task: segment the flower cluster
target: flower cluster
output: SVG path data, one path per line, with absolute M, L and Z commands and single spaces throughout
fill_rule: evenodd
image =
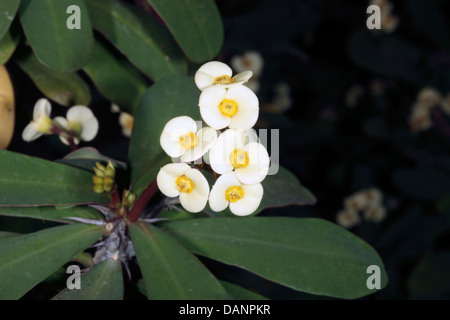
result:
M 381 14 L 381 30 L 382 30 L 386 33 L 390 33 L 394 32 L 397 28 L 399 23 L 399 17 L 392 13 L 393 9 L 393 4 L 388 0 L 371 0 L 369 5 L 376 5 L 380 8 Z
M 111 161 L 108 161 L 107 166 L 105 166 L 97 162 L 94 168 L 93 167 L 95 174 L 92 178 L 94 184 L 93 189 L 96 193 L 111 192 L 115 187 L 115 175 L 116 171 L 114 166 Z
M 22 138 L 28 142 L 32 141 L 44 135 L 55 134 L 59 135 L 62 142 L 68 145 L 71 144 L 76 145 L 80 143 L 80 140 L 87 141 L 93 140 L 97 134 L 99 125 L 96 118 L 90 109 L 85 106 L 78 105 L 72 107 L 67 111 L 66 118 L 62 117 L 56 117 L 53 119 L 50 118 L 51 110 L 51 104 L 47 99 L 41 98 L 35 105 L 33 113 L 33 119 L 25 128 L 22 134 Z
M 383 194 L 378 188 L 370 188 L 359 191 L 344 199 L 344 208 L 337 213 L 336 220 L 338 224 L 346 228 L 351 228 L 361 223 L 361 219 L 358 213 L 362 212 L 364 219 L 368 221 L 379 222 L 385 218 L 386 214 L 386 209 L 383 205 Z
M 439 91 L 433 88 L 429 87 L 424 87 L 419 91 L 417 98 L 414 102 L 411 107 L 411 112 L 408 118 L 409 127 L 412 132 L 415 133 L 428 130 L 433 126 L 432 113 L 433 108 L 437 107 L 441 109 L 441 111 L 447 115 L 450 115 L 450 92 L 444 98 Z
M 202 65 L 195 75 L 195 83 L 201 91 L 199 102 L 200 113 L 207 126 L 202 127 L 190 117 L 180 116 L 172 119 L 165 125 L 160 138 L 161 147 L 166 153 L 177 161 L 162 167 L 157 176 L 157 183 L 161 192 L 168 197 L 179 197 L 180 203 L 188 212 L 201 212 L 209 202 L 210 209 L 218 213 L 229 207 L 231 212 L 240 216 L 250 215 L 259 207 L 263 194 L 262 182 L 268 173 L 270 161 L 267 150 L 260 142 L 253 127 L 259 117 L 259 102 L 254 92 L 244 85 L 252 75 L 252 71 L 244 71 L 232 77 L 232 69 L 224 63 L 213 61 Z M 201 171 L 187 164 L 203 158 L 204 163 L 208 163 L 217 179 L 211 190 L 207 180 Z

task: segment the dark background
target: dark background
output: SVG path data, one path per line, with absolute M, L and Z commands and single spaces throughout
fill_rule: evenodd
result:
M 225 42 L 218 60 L 229 63 L 232 57 L 250 50 L 257 50 L 264 57 L 264 68 L 260 80 L 261 88 L 258 94 L 262 108 L 258 127 L 280 129 L 280 163 L 294 173 L 317 198 L 317 205 L 310 207 L 294 207 L 266 210 L 262 215 L 282 215 L 300 217 L 320 217 L 334 222 L 344 198 L 361 189 L 376 186 L 383 192 L 387 215 L 381 223 L 365 222 L 350 230 L 374 247 L 383 259 L 390 278 L 388 287 L 365 299 L 450 299 L 450 204 L 450 140 L 448 134 L 449 119 L 445 114 L 443 123 L 435 122 L 429 131 L 413 134 L 407 120 L 413 103 L 422 87 L 432 86 L 444 95 L 450 92 L 450 43 L 449 30 L 450 3 L 446 1 L 430 1 L 416 0 L 394 1 L 393 13 L 399 18 L 398 28 L 389 34 L 383 32 L 373 33 L 366 29 L 368 1 L 306 0 L 289 1 L 249 0 L 216 0 L 225 24 Z M 31 143 L 22 142 L 21 133 L 31 118 L 34 104 L 42 95 L 22 71 L 11 61 L 7 66 L 14 82 L 17 109 L 16 132 L 9 150 L 55 160 L 71 151 L 55 137 L 43 137 Z M 117 115 L 110 112 L 110 104 L 101 97 L 91 84 L 93 99 L 91 106 L 99 119 L 101 131 L 91 144 L 106 155 L 126 161 L 128 139 L 122 136 Z M 258 277 L 205 259 L 206 266 L 216 269 L 223 279 L 253 287 L 270 298 L 281 299 L 314 298 L 268 282 L 261 282 Z M 291 87 L 292 107 L 283 113 L 271 112 L 270 104 L 275 96 L 275 85 L 282 80 Z M 345 97 L 355 84 L 365 89 L 354 107 L 349 107 Z M 24 229 L 23 220 L 1 218 L 0 222 L 7 230 Z M 384 91 L 374 96 L 370 89 L 374 80 L 382 83 Z M 53 115 L 64 115 L 65 109 L 53 103 Z M 30 223 L 24 227 L 31 229 L 41 227 Z

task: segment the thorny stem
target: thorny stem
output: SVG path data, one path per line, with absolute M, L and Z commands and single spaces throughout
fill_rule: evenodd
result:
M 54 125 L 53 125 L 51 129 L 51 132 L 57 135 L 63 135 L 66 140 L 68 141 L 69 145 L 73 152 L 74 151 L 78 149 L 78 148 L 74 142 L 73 136 L 68 133 L 60 128 Z
M 130 212 L 128 216 L 128 220 L 131 222 L 136 222 L 142 212 L 143 211 L 150 200 L 158 190 L 157 184 L 155 179 L 145 190 L 141 195 L 134 205 Z

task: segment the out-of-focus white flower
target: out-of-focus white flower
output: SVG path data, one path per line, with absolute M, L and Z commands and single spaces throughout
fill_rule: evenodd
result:
M 339 211 L 336 216 L 336 222 L 343 227 L 349 229 L 357 225 L 359 225 L 361 220 L 359 215 L 358 212 L 349 208 L 346 208 L 346 209 Z
M 130 137 L 131 135 L 134 122 L 134 117 L 128 113 L 124 112 L 121 112 L 119 116 L 119 124 L 121 125 L 122 129 L 122 134 L 126 137 Z
M 417 100 L 421 106 L 430 108 L 437 105 L 441 103 L 442 99 L 442 96 L 440 92 L 435 89 L 431 87 L 426 87 L 422 89 L 421 89 L 419 93 L 418 94 Z
M 201 158 L 213 145 L 217 138 L 217 131 L 209 127 L 198 129 L 197 124 L 192 118 L 185 116 L 181 116 L 172 119 L 166 124 L 160 137 L 160 144 L 164 151 L 170 156 L 175 158 L 180 157 L 181 162 L 190 162 Z
M 160 169 L 156 179 L 159 190 L 168 197 L 179 197 L 180 203 L 185 210 L 194 213 L 202 211 L 205 207 L 208 200 L 209 192 L 209 185 L 206 179 L 200 171 L 196 169 L 193 169 L 188 165 L 184 163 L 172 163 L 166 165 Z
M 231 57 L 231 65 L 234 70 L 239 73 L 249 70 L 252 71 L 255 77 L 260 77 L 264 64 L 264 60 L 262 56 L 259 52 L 255 51 L 246 51 L 242 56 L 238 55 Z
M 210 126 L 215 129 L 222 129 L 226 127 L 237 129 L 247 129 L 253 127 L 258 119 L 259 111 L 259 102 L 257 97 L 252 90 L 244 86 L 238 86 L 227 89 L 221 87 L 213 86 L 206 89 L 201 93 L 199 101 L 200 111 L 203 120 Z
M 210 61 L 201 66 L 196 73 L 194 79 L 196 84 L 198 88 L 202 91 L 211 86 L 217 86 L 223 88 L 229 88 L 235 86 L 239 86 L 248 81 L 252 76 L 252 71 L 246 71 L 239 73 L 232 77 L 232 70 L 229 66 L 224 63 L 216 61 Z
M 399 24 L 399 19 L 396 15 L 392 14 L 388 14 L 390 15 L 383 16 L 382 14 L 381 25 L 382 30 L 386 32 L 386 33 L 390 33 L 394 32 L 397 28 Z
M 383 200 L 383 194 L 380 189 L 374 187 L 364 190 L 361 191 L 366 200 L 367 205 L 371 206 L 376 205 L 381 205 L 381 204 Z
M 380 222 L 386 217 L 386 209 L 381 205 L 373 205 L 375 206 L 370 206 L 363 211 L 363 216 L 367 221 Z
M 391 13 L 393 9 L 393 6 L 391 2 L 387 0 L 371 0 L 369 4 L 370 5 L 375 5 L 379 7 L 382 15 L 386 15 Z
M 260 183 L 249 185 L 243 184 L 238 180 L 233 172 L 229 172 L 220 176 L 212 188 L 209 198 L 209 205 L 213 211 L 218 212 L 225 210 L 229 206 L 231 212 L 236 215 L 241 216 L 246 216 L 251 214 L 256 211 L 260 204 L 264 192 L 261 184 Z
M 249 142 L 245 141 L 250 137 L 244 131 L 229 129 L 220 135 L 213 147 L 211 149 L 209 155 L 209 161 L 212 169 L 219 174 L 223 174 L 235 170 L 236 177 L 242 184 L 251 184 L 260 183 L 267 175 L 270 162 L 270 158 L 266 149 L 263 145 L 251 138 Z
M 43 99 L 39 99 L 35 105 L 33 113 L 33 119 L 25 128 L 22 134 L 23 139 L 28 142 L 32 141 L 38 138 L 44 134 L 52 134 L 51 130 L 53 126 L 52 119 L 49 117 L 51 113 L 51 106 L 50 102 L 46 99 L 42 98 Z
M 97 134 L 99 126 L 98 120 L 93 113 L 88 107 L 80 105 L 71 107 L 67 112 L 66 118 L 62 117 L 58 117 L 54 118 L 54 123 L 59 127 L 63 129 L 71 135 L 75 144 L 79 144 L 80 140 L 88 142 L 94 139 Z M 61 141 L 69 146 L 68 140 L 62 135 L 60 135 Z
M 420 102 L 416 102 L 412 107 L 412 111 L 408 119 L 409 126 L 411 131 L 415 133 L 428 130 L 433 126 L 433 122 L 431 116 L 429 104 L 424 104 Z
M 112 102 L 110 109 L 111 112 L 114 113 L 120 113 L 121 111 L 120 107 L 117 104 L 113 103 Z
M 357 192 L 345 198 L 343 203 L 345 208 L 353 211 L 357 211 L 361 210 L 365 207 L 367 203 L 367 199 L 364 194 L 363 192 Z

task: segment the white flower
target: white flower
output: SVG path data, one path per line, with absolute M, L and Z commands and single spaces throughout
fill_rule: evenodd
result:
M 85 106 L 78 105 L 72 107 L 67 111 L 66 118 L 62 117 L 57 117 L 54 119 L 54 123 L 71 135 L 75 144 L 79 144 L 80 140 L 86 141 L 90 141 L 94 139 L 98 131 L 99 125 L 98 121 L 94 114 L 89 108 Z M 60 138 L 62 142 L 68 145 L 69 143 L 66 138 L 61 135 L 60 134 Z
M 209 127 L 205 127 L 198 130 L 196 122 L 192 118 L 185 116 L 180 116 L 170 120 L 165 126 L 160 138 L 160 144 L 164 151 L 170 156 L 175 158 L 180 157 L 182 162 L 190 162 L 201 158 L 213 145 L 217 138 L 217 131 Z
M 363 211 L 363 215 L 366 220 L 376 222 L 380 222 L 385 218 L 386 214 L 386 210 L 383 206 L 379 205 L 373 205 L 375 206 L 370 206 Z
M 418 93 L 418 97 L 417 99 L 420 105 L 421 105 L 426 108 L 427 107 L 431 108 L 432 107 L 439 104 L 442 100 L 442 96 L 440 92 L 435 89 L 431 87 L 425 87 L 421 89 L 422 90 Z
M 349 208 L 346 208 L 346 209 L 339 211 L 336 216 L 336 222 L 343 227 L 348 229 L 360 224 L 360 217 L 357 211 L 353 210 Z
M 247 70 L 253 71 L 253 76 L 258 77 L 261 75 L 264 64 L 264 61 L 262 56 L 259 52 L 255 51 L 247 51 L 241 56 L 233 56 L 231 60 L 231 65 L 236 72 L 243 72 Z
M 199 170 L 193 169 L 188 165 L 184 163 L 170 163 L 161 168 L 157 176 L 157 185 L 161 192 L 168 197 L 179 197 L 180 203 L 187 211 L 194 213 L 199 212 L 204 209 L 208 200 L 209 190 L 209 186 L 207 180 Z
M 194 79 L 196 84 L 198 88 L 202 91 L 211 86 L 218 86 L 224 88 L 228 88 L 241 85 L 249 80 L 252 76 L 252 72 L 248 71 L 242 72 L 232 77 L 232 70 L 229 66 L 224 63 L 216 61 L 212 61 L 206 63 L 199 68 L 195 75 Z
M 132 132 L 133 122 L 134 124 L 134 117 L 128 113 L 125 112 L 121 112 L 119 116 L 119 124 L 121 125 L 122 129 L 122 134 L 126 137 L 130 137 Z
M 379 205 L 381 204 L 383 199 L 383 195 L 381 191 L 377 188 L 373 187 L 374 188 L 367 189 L 362 191 L 362 192 L 366 199 L 367 203 L 367 205 L 371 206 L 375 205 Z
M 425 131 L 429 129 L 433 126 L 433 122 L 431 118 L 430 108 L 429 108 L 428 104 L 423 104 L 419 101 L 413 105 L 411 114 L 408 119 L 409 126 L 411 131 L 415 133 L 421 131 Z
M 450 116 L 450 93 L 447 93 L 445 97 L 443 98 L 441 103 L 440 106 L 442 110 L 446 115 Z
M 270 158 L 266 149 L 263 145 L 254 140 L 254 136 L 241 130 L 237 130 L 229 129 L 220 135 L 213 147 L 211 149 L 209 155 L 209 161 L 212 169 L 219 174 L 223 174 L 235 170 L 236 177 L 242 184 L 253 184 L 261 182 L 267 175 L 270 162 Z
M 218 212 L 225 210 L 228 206 L 233 214 L 240 216 L 244 216 L 249 215 L 256 211 L 260 204 L 264 192 L 261 184 L 260 183 L 249 185 L 240 183 L 233 172 L 229 172 L 219 177 L 213 187 L 209 197 L 209 205 L 213 211 Z
M 213 128 L 218 130 L 227 127 L 235 129 L 247 129 L 253 127 L 258 119 L 259 111 L 259 102 L 257 97 L 252 90 L 244 86 L 233 87 L 228 89 L 213 86 L 204 90 L 200 96 L 199 103 L 201 116 L 206 123 Z
M 117 104 L 113 103 L 112 102 L 110 109 L 111 112 L 114 113 L 120 113 L 121 111 L 120 107 Z
M 43 98 L 39 99 L 35 105 L 33 113 L 33 119 L 25 128 L 22 134 L 23 139 L 28 142 L 32 141 L 38 138 L 44 134 L 52 134 L 51 130 L 53 126 L 51 118 L 49 117 L 51 112 L 51 104 L 47 99 Z
M 344 207 L 352 211 L 357 211 L 361 210 L 366 206 L 368 202 L 367 198 L 363 192 L 357 192 L 348 197 L 347 196 L 344 200 Z

